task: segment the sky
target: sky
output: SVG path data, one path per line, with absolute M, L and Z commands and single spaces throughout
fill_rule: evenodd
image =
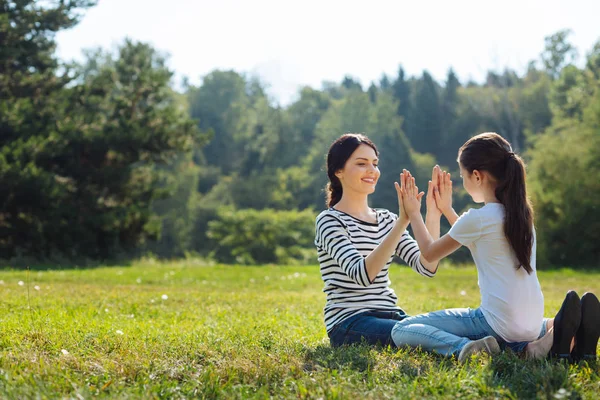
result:
M 113 51 L 126 37 L 149 43 L 168 57 L 168 67 L 175 72 L 173 84 L 176 88 L 186 76 L 192 84 L 200 84 L 202 77 L 216 69 L 232 70 L 261 78 L 274 102 L 285 106 L 297 99 L 299 88 L 306 85 L 319 89 L 323 81 L 340 82 L 346 74 L 361 82 L 365 90 L 373 80 L 377 83 L 385 72 L 393 80 L 401 64 L 408 76 L 418 76 L 426 69 L 438 82 L 443 82 L 451 66 L 462 82 L 483 80 L 488 70 L 501 71 L 507 66 L 522 74 L 530 61 L 538 58 L 544 47 L 544 38 L 562 29 L 572 29 L 570 41 L 579 51 L 579 63 L 583 62 L 586 54 L 600 38 L 600 0 L 505 0 L 501 2 L 465 0 L 364 1 L 312 0 L 99 0 L 98 5 L 85 11 L 80 23 L 75 27 L 57 34 L 57 55 L 64 60 L 82 60 L 82 50 L 99 47 Z

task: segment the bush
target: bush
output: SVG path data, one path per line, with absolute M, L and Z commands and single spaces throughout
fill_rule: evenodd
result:
M 217 218 L 209 222 L 207 235 L 213 248 L 211 255 L 217 261 L 227 263 L 252 264 L 275 263 L 283 264 L 298 263 L 310 263 L 315 262 L 316 252 L 314 248 L 314 230 L 316 214 L 312 210 L 308 209 L 301 211 L 279 211 L 271 209 L 256 210 L 252 209 L 236 210 L 229 208 L 220 208 L 217 213 Z

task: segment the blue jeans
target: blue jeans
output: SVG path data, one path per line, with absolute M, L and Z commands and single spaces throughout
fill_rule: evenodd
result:
M 446 356 L 457 355 L 466 344 L 473 340 L 477 340 L 487 336 L 494 336 L 502 347 L 508 347 L 517 352 L 523 351 L 528 342 L 507 343 L 489 325 L 480 309 L 461 308 L 436 311 L 407 318 L 397 323 L 392 330 L 391 336 L 396 346 L 420 347 L 425 350 L 439 353 Z M 539 338 L 546 334 L 546 320 L 543 320 Z
M 347 344 L 360 343 L 364 342 L 373 345 L 379 344 L 385 346 L 389 345 L 395 347 L 391 334 L 392 330 L 397 323 L 408 317 L 403 311 L 366 311 L 348 318 L 337 324 L 328 334 L 330 340 L 331 346 L 335 347 Z

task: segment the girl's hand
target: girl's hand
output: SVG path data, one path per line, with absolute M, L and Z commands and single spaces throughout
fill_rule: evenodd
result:
M 415 179 L 411 176 L 409 171 L 403 169 L 403 171 L 406 176 L 406 185 L 401 189 L 402 195 L 402 202 L 405 210 L 409 218 L 411 219 L 418 214 L 420 218 L 421 200 L 424 194 L 424 192 L 419 193 L 418 188 L 415 183 Z
M 437 205 L 434 193 L 435 191 L 439 191 L 439 186 L 442 180 L 442 172 L 439 166 L 437 164 L 432 171 L 432 179 L 428 183 L 428 188 L 426 198 L 427 215 L 441 219 L 442 211 Z
M 439 186 L 437 191 L 434 190 L 434 195 L 437 206 L 442 212 L 442 213 L 446 215 L 452 211 L 452 183 L 450 173 L 444 172 L 446 171 L 441 171 L 441 175 L 439 183 Z

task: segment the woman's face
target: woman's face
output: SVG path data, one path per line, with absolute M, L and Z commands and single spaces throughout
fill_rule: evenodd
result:
M 375 187 L 380 175 L 378 164 L 378 159 L 374 149 L 367 145 L 361 144 L 352 154 L 346 163 L 343 169 L 338 171 L 336 175 L 341 181 L 344 192 L 353 191 L 360 193 L 369 194 L 375 192 Z

